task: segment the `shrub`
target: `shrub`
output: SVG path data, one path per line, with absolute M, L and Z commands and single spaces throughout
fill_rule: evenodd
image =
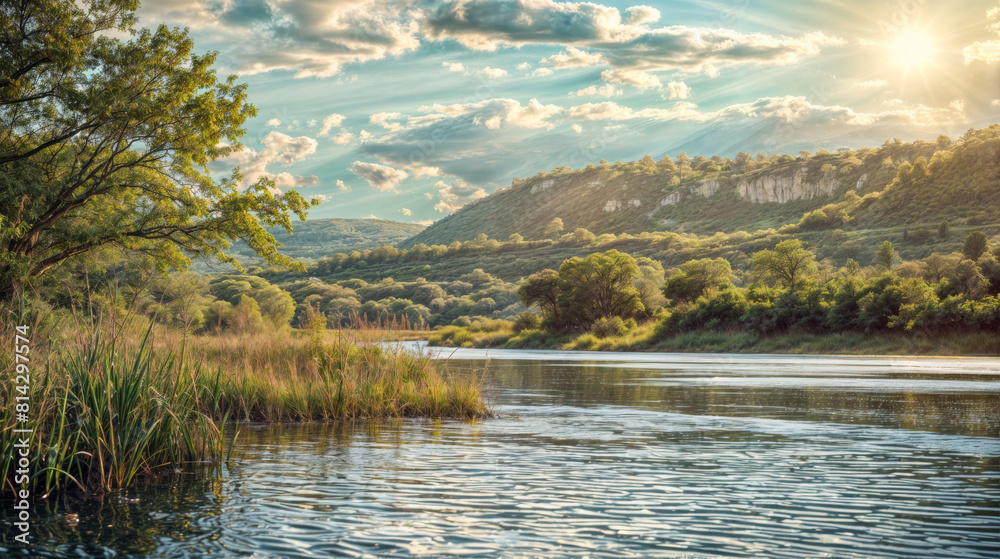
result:
M 541 317 L 533 312 L 525 311 L 518 315 L 513 322 L 513 328 L 515 332 L 519 333 L 526 330 L 533 330 L 538 329 L 541 325 Z
M 607 318 L 602 318 L 595 321 L 591 328 L 591 333 L 595 336 L 601 338 L 621 336 L 628 332 L 629 328 L 623 320 L 618 316 Z M 631 322 L 634 324 L 634 320 Z
M 574 340 L 572 348 L 580 350 L 590 350 L 596 348 L 599 344 L 599 339 L 593 334 L 583 334 Z
M 440 346 L 463 347 L 467 344 L 472 344 L 474 339 L 470 331 L 465 328 L 457 326 L 446 326 L 437 331 L 429 337 L 429 344 L 435 346 Z

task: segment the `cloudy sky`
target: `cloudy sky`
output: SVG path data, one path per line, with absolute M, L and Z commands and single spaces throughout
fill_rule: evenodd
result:
M 270 174 L 280 189 L 294 188 L 324 201 L 311 217 L 367 217 L 429 223 L 512 182 L 558 166 L 637 159 L 645 155 L 768 153 L 881 144 L 886 138 L 933 138 L 1000 121 L 1000 5 L 997 1 L 863 0 L 699 0 L 688 2 L 556 2 L 548 0 L 162 0 L 139 9 L 141 25 L 189 26 L 198 51 L 218 50 L 219 73 L 239 73 L 259 114 L 248 126 L 244 151 L 224 163 L 240 166 L 249 181 Z

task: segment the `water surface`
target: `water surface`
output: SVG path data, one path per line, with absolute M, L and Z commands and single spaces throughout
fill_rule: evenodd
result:
M 242 460 L 225 466 L 219 479 L 189 471 L 147 488 L 94 501 L 65 497 L 38 506 L 35 556 L 147 556 L 328 557 L 332 556 L 521 557 L 997 557 L 1000 553 L 1000 361 L 984 359 L 924 359 L 458 350 L 434 350 L 455 374 L 486 369 L 487 393 L 501 414 L 499 419 L 472 422 L 426 420 L 245 427 L 240 435 Z M 4 530 L 0 554 L 17 554 Z M 78 514 L 78 525 L 65 520 L 68 513 Z

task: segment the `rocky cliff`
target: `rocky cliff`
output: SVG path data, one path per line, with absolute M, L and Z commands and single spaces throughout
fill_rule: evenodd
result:
M 753 230 L 798 222 L 803 214 L 841 200 L 850 189 L 862 195 L 887 189 L 896 179 L 897 171 L 922 157 L 929 161 L 941 145 L 930 142 L 888 142 L 881 147 L 833 153 L 823 152 L 806 157 L 774 156 L 739 162 L 720 158 L 665 162 L 654 165 L 640 162 L 609 164 L 574 170 L 561 169 L 524 180 L 515 179 L 511 187 L 496 192 L 443 219 L 400 245 L 407 248 L 418 243 L 441 244 L 472 239 L 481 233 L 502 241 L 517 232 L 527 239 L 543 238 L 546 227 L 556 217 L 563 221 L 566 233 L 580 227 L 595 233 L 637 233 L 667 229 L 678 232 L 711 233 L 718 231 Z

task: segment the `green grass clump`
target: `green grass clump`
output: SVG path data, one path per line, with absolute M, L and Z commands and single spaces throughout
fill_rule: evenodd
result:
M 230 455 L 238 433 L 235 421 L 271 422 L 419 416 L 473 418 L 491 415 L 482 397 L 479 377 L 447 377 L 430 357 L 382 347 L 354 334 L 319 332 L 311 338 L 289 330 L 246 336 L 192 336 L 169 330 L 97 327 L 33 337 L 39 344 L 33 347 L 29 424 L 17 423 L 13 405 L 0 406 L 0 493 L 21 488 L 16 475 L 15 428 L 31 428 L 29 485 L 35 495 L 74 486 L 83 490 L 102 492 L 126 487 L 189 462 L 219 464 Z M 0 402 L 14 402 L 17 394 L 14 383 L 0 383 Z M 5 354 L 0 360 L 5 369 L 12 368 L 12 358 Z
M 431 346 L 492 348 L 508 347 L 508 343 L 515 335 L 513 323 L 509 321 L 485 319 L 473 321 L 469 327 L 452 325 L 443 327 L 433 332 L 428 338 L 428 342 Z
M 29 395 L 31 407 L 29 428 L 34 430 L 29 451 L 32 488 L 46 493 L 69 484 L 85 489 L 110 490 L 129 486 L 139 478 L 170 465 L 193 461 L 220 461 L 226 454 L 225 433 L 228 417 L 225 413 L 213 416 L 199 398 L 199 367 L 192 368 L 178 361 L 173 353 L 154 351 L 148 333 L 133 345 L 95 333 L 88 343 L 62 350 L 45 364 L 36 363 Z M 0 413 L 0 447 L 4 452 L 0 465 L 0 477 L 4 489 L 13 488 L 17 466 L 13 461 L 13 446 L 18 440 L 12 428 L 24 428 L 5 406 Z M 13 401 L 15 391 L 10 383 L 4 383 L 0 389 L 3 401 Z

